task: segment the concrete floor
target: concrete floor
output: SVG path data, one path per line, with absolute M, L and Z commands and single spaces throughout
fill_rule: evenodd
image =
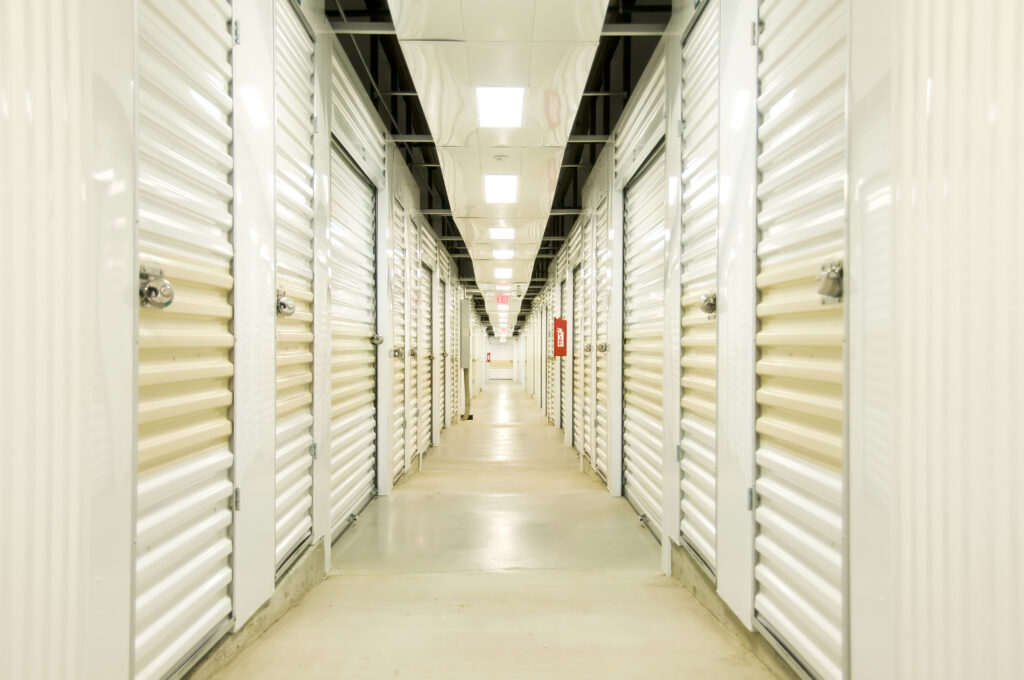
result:
M 399 482 L 391 495 L 379 498 L 333 547 L 331 575 L 218 676 L 218 680 L 420 678 L 671 678 L 755 680 L 773 678 L 767 669 L 683 589 L 659 573 L 659 547 L 624 500 L 610 496 L 597 481 L 579 472 L 577 458 L 527 395 L 511 382 L 494 382 L 473 403 L 474 420 L 443 431 L 441 442 L 423 461 L 423 471 Z

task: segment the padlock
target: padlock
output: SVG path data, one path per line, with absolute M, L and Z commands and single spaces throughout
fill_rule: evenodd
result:
M 289 317 L 295 313 L 295 304 L 292 298 L 284 294 L 284 291 L 278 291 L 277 306 L 277 312 L 278 316 Z
M 159 308 L 166 308 L 174 301 L 175 292 L 173 284 L 163 276 L 162 270 L 144 265 L 140 269 L 140 286 L 139 290 L 141 305 Z
M 835 260 L 825 262 L 816 277 L 819 281 L 818 294 L 826 298 L 835 299 L 840 299 L 843 295 L 843 265 L 842 260 Z
M 710 315 L 716 313 L 717 307 L 717 294 L 714 290 L 709 292 L 702 294 L 700 298 L 700 309 L 705 313 Z

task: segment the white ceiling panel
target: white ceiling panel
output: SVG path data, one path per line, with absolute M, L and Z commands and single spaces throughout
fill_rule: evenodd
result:
M 472 256 L 477 283 L 484 295 L 491 326 L 498 327 L 493 300 L 496 283 L 509 283 L 519 297 L 526 290 L 552 204 L 564 150 L 596 50 L 608 0 L 390 0 L 391 14 L 435 143 L 454 219 Z M 480 128 L 475 87 L 524 87 L 523 123 L 521 127 Z M 487 204 L 484 189 L 484 174 L 518 175 L 518 190 L 515 204 Z M 492 227 L 513 228 L 514 239 L 494 239 L 489 232 Z M 510 330 L 521 305 L 518 296 L 509 305 Z M 493 260 L 494 248 L 514 251 L 511 259 Z M 494 275 L 495 266 L 511 270 L 512 277 L 498 281 Z

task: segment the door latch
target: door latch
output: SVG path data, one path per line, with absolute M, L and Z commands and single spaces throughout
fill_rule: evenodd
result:
M 370 341 L 373 345 L 378 346 L 382 344 L 384 339 L 381 335 L 377 334 L 371 335 Z
M 841 259 L 827 261 L 823 264 L 821 270 L 816 277 L 819 282 L 818 289 L 818 294 L 827 299 L 823 302 L 834 301 L 841 299 L 843 295 L 843 263 Z
M 295 313 L 295 304 L 293 299 L 285 294 L 285 290 L 278 290 L 277 305 L 277 312 L 278 316 L 289 317 Z
M 717 295 L 716 291 L 710 291 L 701 295 L 700 300 L 700 309 L 705 313 L 710 315 L 716 313 L 717 307 Z

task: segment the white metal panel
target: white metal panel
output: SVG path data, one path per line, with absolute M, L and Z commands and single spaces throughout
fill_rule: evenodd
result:
M 611 340 L 609 336 L 609 312 L 611 301 L 612 262 L 609 238 L 609 202 L 607 196 L 598 206 L 595 216 L 595 241 L 594 250 L 595 272 L 595 410 L 594 418 L 595 446 L 594 462 L 598 474 L 607 481 L 608 476 L 609 435 L 608 382 L 608 350 Z
M 577 264 L 574 269 L 573 278 L 573 303 L 571 324 L 573 329 L 572 336 L 572 354 L 573 358 L 572 369 L 572 443 L 578 454 L 583 455 L 583 375 L 584 357 L 583 350 L 585 335 L 582 320 L 583 303 L 582 294 L 583 289 L 582 264 Z
M 615 167 L 617 172 L 624 172 L 629 178 L 653 151 L 665 133 L 666 105 L 666 69 L 663 48 L 659 45 L 646 68 L 641 82 L 637 85 L 617 128 L 615 148 Z
M 0 7 L 0 261 L 0 288 L 6 292 L 0 344 L 0 519 L 0 677 L 21 680 L 100 680 L 129 677 L 134 476 L 136 327 L 135 169 L 136 15 L 134 1 L 50 0 L 35 3 L 5 2 Z M 68 293 L 67 304 L 56 303 L 57 290 Z
M 590 462 L 592 468 L 596 466 L 594 448 L 595 412 L 594 384 L 595 368 L 595 287 L 594 283 L 595 273 L 594 219 L 588 218 L 584 224 L 582 244 L 581 319 L 581 326 L 583 333 L 583 351 L 582 355 L 583 371 L 583 394 L 582 423 L 583 439 L 582 448 L 583 454 Z
M 312 290 L 313 230 L 313 41 L 292 5 L 286 0 L 276 0 L 275 52 L 276 110 L 276 228 L 277 236 L 276 257 L 277 285 L 280 292 L 295 301 L 295 313 L 291 316 L 279 316 L 277 325 L 276 428 L 277 465 L 276 494 L 276 562 L 280 571 L 312 537 L 312 472 L 313 294 Z
M 824 301 L 818 294 L 816 276 L 824 262 L 842 259 L 845 241 L 846 113 L 847 34 L 849 9 L 845 0 L 803 4 L 787 0 L 762 1 L 759 14 L 764 28 L 760 37 L 759 156 L 759 304 L 757 418 L 756 521 L 755 616 L 814 676 L 833 679 L 845 677 L 845 614 L 843 498 L 843 304 Z
M 434 300 L 433 289 L 433 272 L 425 263 L 419 267 L 418 316 L 418 386 L 419 418 L 417 452 L 421 456 L 431 447 L 433 410 L 433 304 Z M 431 242 L 424 233 L 421 238 L 424 243 Z
M 420 279 L 422 274 L 419 252 L 420 248 L 419 229 L 412 217 L 408 217 L 406 229 L 407 247 L 407 268 L 408 306 L 407 329 L 408 347 L 405 358 L 408 363 L 406 402 L 406 443 L 402 465 L 395 468 L 395 479 L 405 471 L 417 454 L 420 441 L 419 425 L 420 415 L 419 383 L 420 361 L 419 357 L 420 331 L 420 300 L 423 290 Z
M 569 361 L 571 354 L 571 347 L 567 346 L 565 356 L 559 357 L 557 361 L 559 372 L 560 411 L 559 426 L 564 432 L 569 425 L 572 394 L 572 388 Z M 558 286 L 559 301 L 558 306 L 558 317 L 566 321 L 567 328 L 571 320 L 567 318 L 569 307 L 569 280 L 567 276 L 562 278 Z M 559 260 L 563 262 L 566 258 L 567 249 L 563 247 Z
M 555 372 L 557 368 L 557 362 L 553 354 L 553 320 L 555 316 L 552 300 L 552 287 L 549 283 L 546 289 L 544 309 L 545 323 L 543 345 L 545 349 L 544 353 L 545 375 L 545 412 L 550 423 L 556 424 Z
M 664 351 L 663 338 L 665 247 L 667 232 L 665 221 L 665 194 L 667 185 L 664 150 L 659 148 L 647 161 L 626 188 L 624 205 L 623 354 L 623 453 L 625 495 L 645 520 L 656 536 L 661 536 L 663 466 L 662 371 Z
M 392 477 L 397 478 L 405 469 L 405 455 L 408 433 L 407 421 L 411 416 L 407 407 L 406 392 L 407 348 L 407 325 L 409 321 L 407 313 L 407 261 L 408 257 L 407 238 L 407 225 L 404 207 L 395 197 L 391 203 L 392 260 L 391 282 L 394 360 L 393 367 L 393 403 L 392 426 L 393 430 Z
M 681 500 L 680 533 L 714 573 L 716 563 L 716 485 L 717 463 L 716 425 L 717 359 L 717 316 L 701 310 L 701 296 L 716 295 L 718 246 L 718 95 L 719 23 L 718 0 L 710 0 L 682 47 L 682 108 L 681 319 L 681 446 L 680 467 Z
M 347 525 L 349 519 L 371 499 L 375 490 L 377 425 L 376 403 L 377 351 L 370 338 L 376 334 L 376 190 L 360 173 L 340 147 L 333 146 L 331 160 L 330 285 L 331 297 L 331 318 L 330 521 L 332 535 Z
M 448 313 L 449 270 L 447 257 L 441 257 L 440 262 L 441 272 L 438 295 L 438 313 L 437 320 L 439 327 L 438 337 L 440 343 L 437 349 L 439 357 L 439 379 L 438 390 L 440 394 L 438 419 L 442 429 L 447 427 L 451 412 L 449 402 L 449 368 L 448 364 L 449 344 L 447 335 L 450 324 Z
M 370 176 L 374 176 L 376 170 L 383 170 L 385 163 L 385 150 L 383 130 L 379 119 L 367 99 L 366 93 L 338 41 L 332 41 L 331 62 L 331 128 L 357 165 Z
M 461 372 L 459 356 L 459 317 L 458 302 L 460 294 L 460 287 L 452 281 L 457 275 L 458 270 L 453 261 L 450 265 L 451 271 L 455 275 L 450 278 L 445 302 L 447 309 L 447 377 L 446 393 L 448 404 L 448 423 L 453 424 L 459 422 L 459 387 L 461 383 Z
M 205 643 L 227 629 L 231 612 L 232 551 L 230 499 L 233 495 L 231 434 L 232 320 L 232 131 L 231 2 L 211 0 L 190 8 L 147 1 L 139 6 L 138 224 L 140 265 L 159 267 L 176 288 L 174 302 L 167 308 L 142 307 L 139 314 L 138 468 L 136 525 L 134 677 L 160 679 L 183 665 Z

